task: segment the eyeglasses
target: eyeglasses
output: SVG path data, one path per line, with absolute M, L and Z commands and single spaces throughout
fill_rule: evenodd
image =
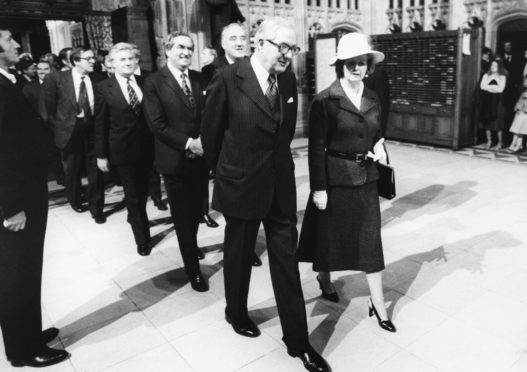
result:
M 80 57 L 79 59 L 87 60 L 88 61 L 93 61 L 91 60 L 95 61 L 97 59 L 94 57 Z
M 278 44 L 268 39 L 264 39 L 267 41 L 271 44 L 277 47 L 279 52 L 284 55 L 291 51 L 292 55 L 297 55 L 300 51 L 300 47 L 296 46 L 297 45 L 290 46 L 286 43 L 282 43 Z

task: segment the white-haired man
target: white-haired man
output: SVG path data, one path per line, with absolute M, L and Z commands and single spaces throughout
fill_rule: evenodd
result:
M 226 303 L 225 315 L 235 332 L 246 337 L 258 337 L 261 331 L 248 316 L 247 302 L 253 254 L 260 223 L 265 228 L 272 283 L 285 342 L 289 355 L 300 358 L 308 371 L 330 371 L 327 363 L 312 347 L 309 342 L 305 306 L 295 253 L 297 246 L 296 188 L 293 162 L 290 145 L 295 132 L 297 109 L 297 87 L 295 75 L 287 69 L 292 59 L 299 51 L 294 30 L 284 19 L 276 17 L 265 20 L 255 35 L 256 49 L 252 57 L 218 70 L 208 88 L 207 101 L 203 115 L 202 134 L 205 157 L 216 175 L 212 207 L 224 214 L 226 221 L 224 248 L 224 272 Z

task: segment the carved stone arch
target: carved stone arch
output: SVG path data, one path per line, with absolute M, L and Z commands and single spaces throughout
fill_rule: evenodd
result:
M 362 26 L 353 22 L 340 22 L 333 24 L 331 27 L 332 32 L 342 33 L 359 32 L 363 32 L 362 27 Z
M 487 35 L 486 45 L 491 45 L 491 49 L 495 51 L 499 49 L 497 44 L 498 38 L 498 33 L 500 26 L 509 22 L 517 20 L 527 20 L 527 9 L 511 9 L 509 12 L 500 14 L 493 19 L 488 27 L 489 31 Z

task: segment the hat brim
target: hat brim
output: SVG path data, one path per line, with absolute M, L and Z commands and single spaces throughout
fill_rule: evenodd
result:
M 347 57 L 340 60 L 344 60 L 364 55 L 368 55 L 371 56 L 373 60 L 373 64 L 376 64 L 381 62 L 385 59 L 385 55 L 381 52 L 377 51 L 370 51 L 370 52 L 363 54 L 361 54 L 346 56 Z M 333 56 L 330 61 L 329 66 L 334 66 L 339 59 L 341 59 L 337 56 Z

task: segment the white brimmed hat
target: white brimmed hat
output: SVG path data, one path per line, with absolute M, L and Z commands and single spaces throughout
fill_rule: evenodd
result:
M 330 66 L 334 66 L 337 60 L 344 60 L 364 55 L 370 55 L 373 59 L 373 63 L 375 64 L 383 61 L 385 57 L 383 53 L 378 51 L 372 50 L 368 36 L 360 33 L 355 32 L 346 34 L 341 38 L 338 44 L 336 56 L 333 57 L 330 61 Z

